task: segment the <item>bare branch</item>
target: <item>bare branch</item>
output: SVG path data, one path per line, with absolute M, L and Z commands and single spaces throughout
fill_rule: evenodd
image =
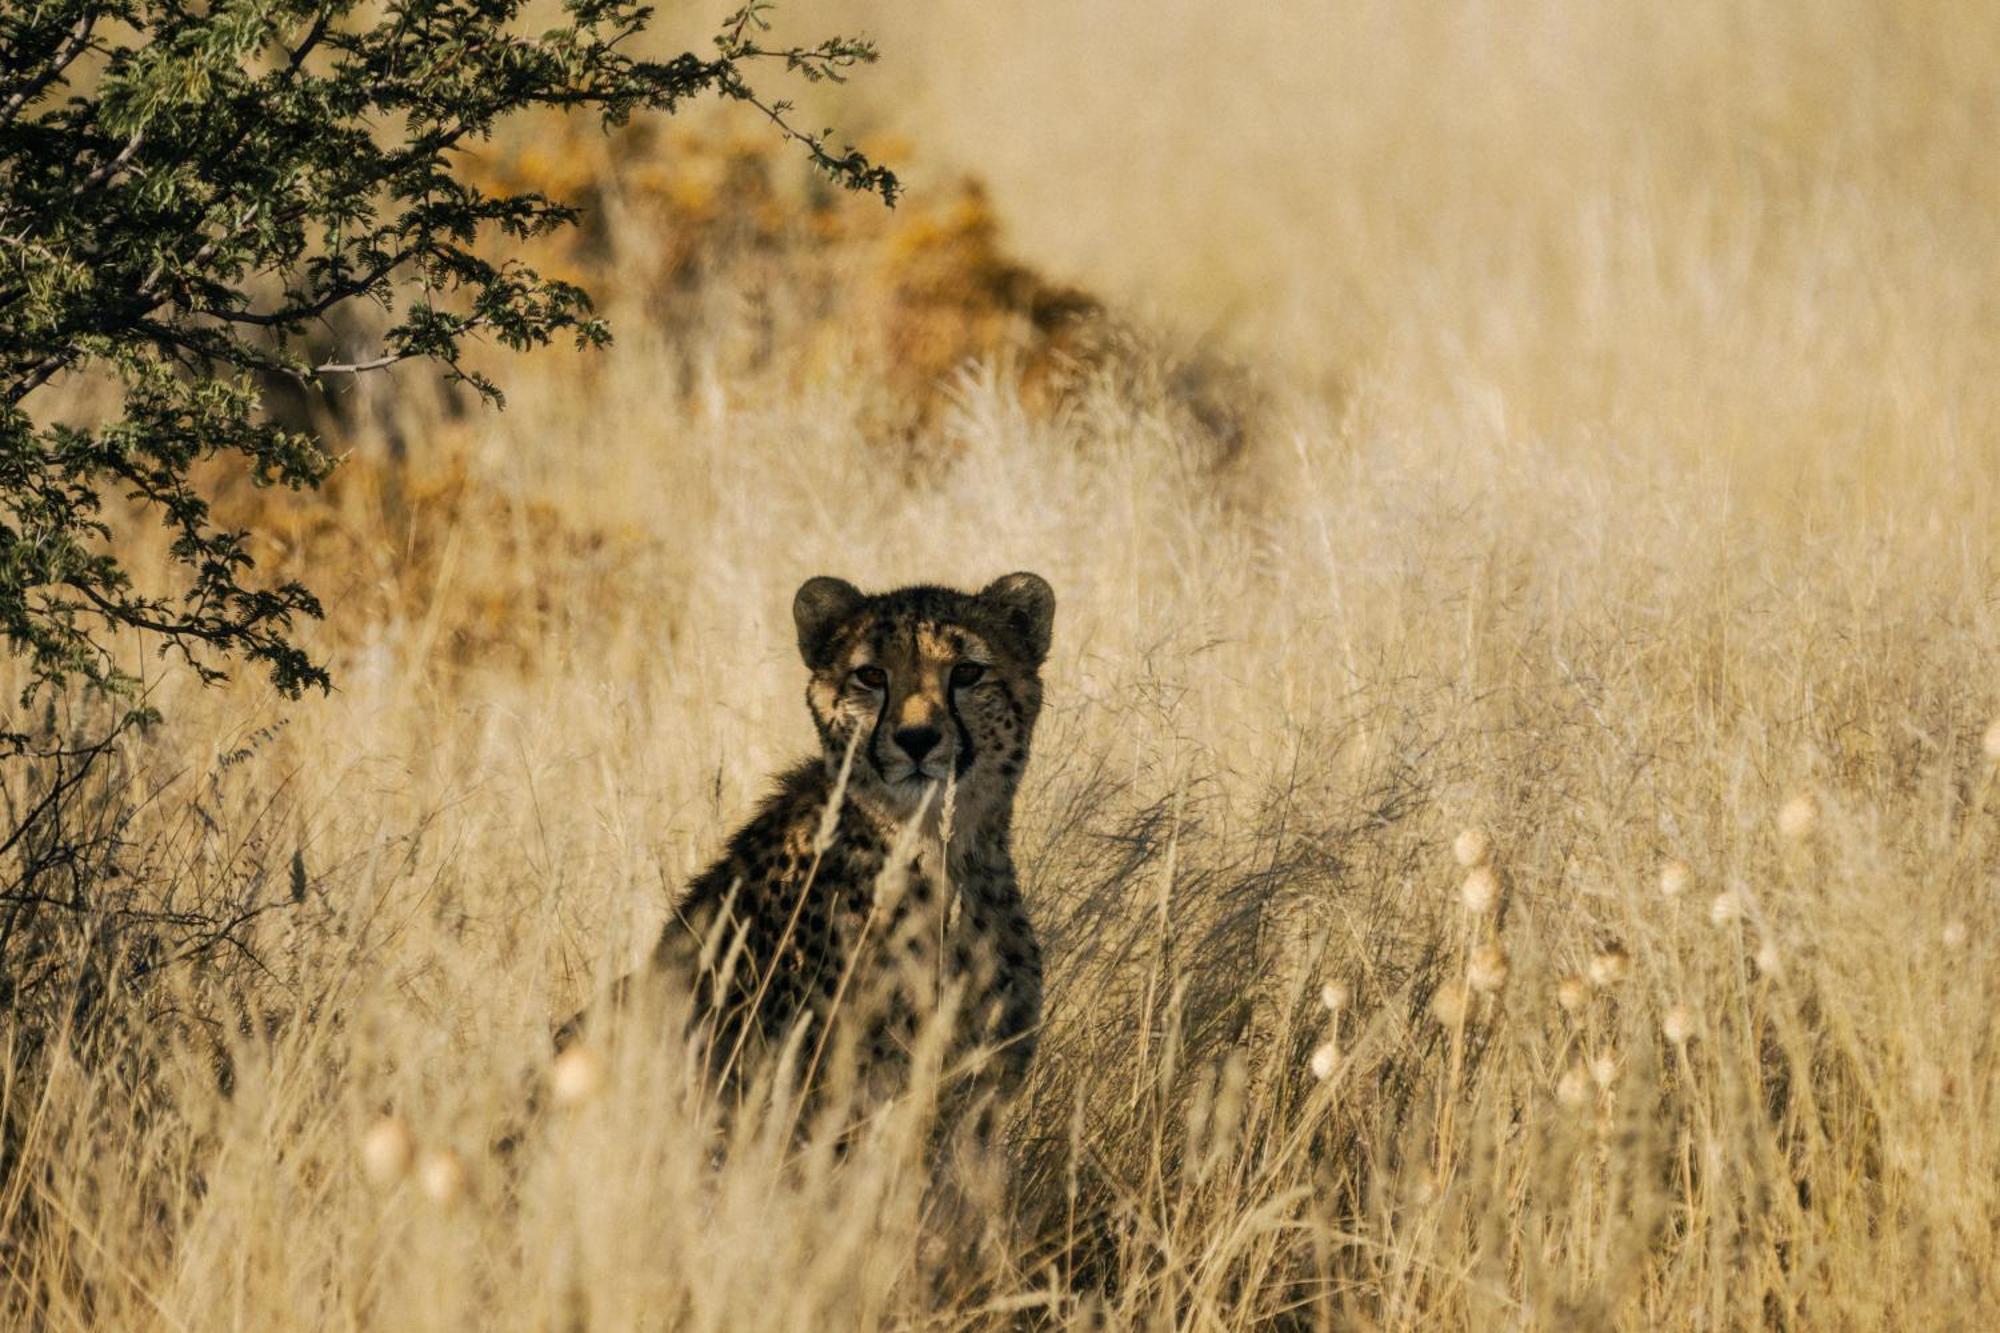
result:
M 102 185 L 127 166 L 146 138 L 144 128 L 134 132 L 117 155 L 101 165 L 75 187 L 73 194 L 83 194 Z
M 374 358 L 361 361 L 344 363 L 328 362 L 313 367 L 311 373 L 315 376 L 339 374 L 356 375 L 388 368 L 407 360 L 433 355 L 425 351 L 407 350 L 382 354 Z M 453 330 L 454 337 L 492 324 L 492 320 L 486 316 L 476 316 L 458 323 Z

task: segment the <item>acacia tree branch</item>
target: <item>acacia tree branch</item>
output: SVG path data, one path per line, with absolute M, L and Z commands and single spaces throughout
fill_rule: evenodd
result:
M 319 317 L 340 303 L 367 292 L 417 256 L 403 251 L 386 259 L 362 276 L 345 280 L 326 290 L 315 300 L 266 312 L 229 310 L 211 307 L 196 310 L 190 313 L 232 323 L 269 328 L 291 327 Z
M 141 128 L 132 134 L 119 152 L 112 158 L 103 163 L 75 186 L 73 193 L 81 195 L 101 186 L 127 167 L 145 140 L 145 130 Z
M 789 105 L 783 102 L 767 102 L 732 74 L 725 77 L 720 88 L 723 95 L 753 108 L 765 116 L 779 131 L 782 137 L 805 148 L 814 163 L 831 174 L 842 177 L 860 176 L 870 182 L 870 188 L 879 193 L 888 206 L 893 207 L 901 190 L 895 176 L 885 168 L 869 166 L 865 156 L 851 147 L 847 153 L 837 156 L 826 150 L 824 137 L 797 129 L 786 117 Z
M 312 376 L 341 375 L 355 376 L 388 368 L 408 360 L 432 355 L 422 350 L 405 349 L 384 353 L 373 358 L 352 362 L 328 362 L 312 366 L 311 371 Z M 488 316 L 475 316 L 456 324 L 453 330 L 454 337 L 491 325 L 493 321 Z
M 81 356 L 80 349 L 69 347 L 45 357 L 25 371 L 7 391 L 6 402 L 10 406 L 18 403 L 29 394 L 46 383 Z
M 98 5 L 90 4 L 84 7 L 68 34 L 39 70 L 18 88 L 8 93 L 4 102 L 0 102 L 0 131 L 13 123 L 22 108 L 58 79 L 90 44 L 92 33 L 98 20 Z
M 97 589 L 81 581 L 71 580 L 66 585 L 86 598 L 98 612 L 117 622 L 156 633 L 170 640 L 193 639 L 217 645 L 228 644 L 247 627 L 267 617 L 254 614 L 245 616 L 233 623 L 226 621 L 214 626 L 204 625 L 198 620 L 170 621 L 147 615 L 141 608 L 151 603 L 126 599 L 115 601 L 103 596 Z
M 425 360 L 498 403 L 499 387 L 461 362 L 465 339 L 478 335 L 524 351 L 563 335 L 600 345 L 610 336 L 581 288 L 491 255 L 490 239 L 533 237 L 576 222 L 576 211 L 533 192 L 488 192 L 461 177 L 463 144 L 518 111 L 590 109 L 609 127 L 645 110 L 668 113 L 704 93 L 748 103 L 841 184 L 895 200 L 895 177 L 791 123 L 788 103 L 763 99 L 744 78 L 750 61 L 783 61 L 788 75 L 825 79 L 874 54 L 864 43 L 834 39 L 814 48 L 764 51 L 748 39 L 766 28 L 761 0 L 721 23 L 717 58 L 636 59 L 624 47 L 652 18 L 644 0 L 569 0 L 559 27 L 522 31 L 523 0 L 397 0 L 385 8 L 344 0 L 282 0 L 275 4 L 190 4 L 182 0 L 35 0 L 0 11 L 0 242 L 0 510 L 21 520 L 0 532 L 0 640 L 30 660 L 24 703 L 73 676 L 104 689 L 134 688 L 100 637 L 106 625 L 157 632 L 207 680 L 232 653 L 263 663 L 287 694 L 328 678 L 290 638 L 293 618 L 321 613 L 303 586 L 256 587 L 246 538 L 213 522 L 207 481 L 188 474 L 201 459 L 235 458 L 259 478 L 315 486 L 334 465 L 326 449 L 260 410 L 272 373 L 310 384 Z M 120 534 L 99 506 L 118 485 L 172 533 L 173 588 L 138 588 L 117 558 Z M 89 428 L 39 422 L 19 405 L 69 370 L 104 369 L 123 388 L 124 410 Z M 411 309 L 366 353 L 345 358 L 305 347 L 310 325 L 351 302 L 402 295 Z M 59 99 L 47 96 L 89 54 L 93 79 Z

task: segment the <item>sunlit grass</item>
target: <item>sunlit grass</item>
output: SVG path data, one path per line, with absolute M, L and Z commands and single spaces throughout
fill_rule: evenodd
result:
M 1992 15 L 1982 6 L 1679 7 L 1672 19 L 1622 6 L 1294 6 L 1263 20 L 1182 4 L 1042 14 L 1052 31 L 957 3 L 871 21 L 885 49 L 937 74 L 857 111 L 989 167 L 1020 252 L 1175 326 L 1046 389 L 1014 342 L 911 412 L 881 272 L 813 275 L 882 319 L 856 353 L 824 310 L 748 269 L 673 304 L 605 269 L 620 344 L 585 371 L 564 357 L 508 363 L 509 412 L 455 417 L 409 383 L 388 425 L 362 430 L 344 490 L 289 517 L 263 558 L 328 594 L 335 695 L 288 705 L 246 678 L 217 692 L 149 666 L 168 724 L 119 752 L 115 861 L 146 891 L 283 901 L 221 949 L 132 988 L 131 1019 L 71 1045 L 8 1019 L 6 1308 L 52 1328 L 1153 1326 L 1974 1327 L 1995 1320 L 2000 1081 L 1992 1050 L 2000 892 L 2000 327 L 1993 323 L 2000 173 L 1975 106 L 1992 106 Z M 784 764 L 813 746 L 787 608 L 804 577 L 977 584 L 1016 567 L 1048 576 L 1060 599 L 1045 713 L 1017 818 L 1017 857 L 1048 958 L 1047 1032 L 996 1171 L 950 1159 L 916 1095 L 839 1143 L 780 1079 L 725 1116 L 655 1023 L 553 1059 L 547 1033 L 642 956 L 670 903 Z M 1209 330 L 1254 372 L 1191 386 L 1165 350 Z M 643 261 L 666 242 L 632 209 L 613 238 Z M 973 50 L 993 51 L 992 84 L 952 82 Z M 1219 427 L 1205 405 L 1224 390 L 1256 398 Z

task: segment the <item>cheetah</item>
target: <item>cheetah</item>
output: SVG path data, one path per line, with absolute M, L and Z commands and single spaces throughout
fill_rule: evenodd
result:
M 917 585 L 870 596 L 838 577 L 814 577 L 798 588 L 793 607 L 798 649 L 810 674 L 805 693 L 821 752 L 780 775 L 776 788 L 678 902 L 645 967 L 619 984 L 618 997 L 647 979 L 671 979 L 692 1002 L 691 1026 L 702 1030 L 711 1078 L 727 1083 L 796 1039 L 809 1054 L 841 1041 L 866 1086 L 892 1089 L 906 1076 L 917 1034 L 949 989 L 958 998 L 950 1052 L 965 1089 L 990 1109 L 1017 1092 L 1033 1058 L 1042 1002 L 1043 960 L 1020 891 L 1010 848 L 1013 802 L 1043 698 L 1039 672 L 1050 648 L 1055 594 L 1041 576 L 1017 571 L 972 594 Z M 564 1045 L 578 1030 L 574 1019 L 557 1038 Z

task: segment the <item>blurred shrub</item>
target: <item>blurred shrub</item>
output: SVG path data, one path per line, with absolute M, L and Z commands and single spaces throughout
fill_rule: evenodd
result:
M 663 417 L 698 418 L 709 399 L 756 410 L 830 397 L 905 479 L 950 464 L 963 447 L 950 412 L 972 376 L 992 377 L 1031 419 L 1103 413 L 1108 402 L 1160 422 L 1184 464 L 1205 470 L 1230 466 L 1249 441 L 1261 401 L 1246 372 L 1222 358 L 1122 320 L 1091 294 L 1048 277 L 1008 252 L 991 198 L 975 177 L 907 189 L 894 211 L 832 185 L 751 124 L 721 114 L 632 123 L 608 134 L 557 116 L 530 119 L 485 147 L 468 172 L 481 190 L 543 193 L 580 208 L 581 225 L 527 243 L 527 263 L 592 291 L 620 341 L 610 353 L 548 352 L 508 370 L 514 401 L 566 421 L 606 416 L 599 397 L 636 364 Z M 652 535 L 531 486 L 506 485 L 473 453 L 485 418 L 470 394 L 415 373 L 363 381 L 334 397 L 292 395 L 280 406 L 291 422 L 344 442 L 349 455 L 316 494 L 297 496 L 216 479 L 226 519 L 256 535 L 260 565 L 348 574 L 349 584 L 324 590 L 343 605 L 332 635 L 351 642 L 404 610 L 417 621 L 448 584 L 455 604 L 438 643 L 445 664 L 528 668 L 554 629 L 590 620 L 616 585 L 615 574 L 656 545 Z M 338 322 L 326 331 L 330 350 L 366 332 Z M 477 552 L 453 558 L 454 532 L 478 532 Z M 1087 423 L 1060 435 L 1085 447 L 1101 431 Z M 868 144 L 870 156 L 905 157 L 907 145 Z

